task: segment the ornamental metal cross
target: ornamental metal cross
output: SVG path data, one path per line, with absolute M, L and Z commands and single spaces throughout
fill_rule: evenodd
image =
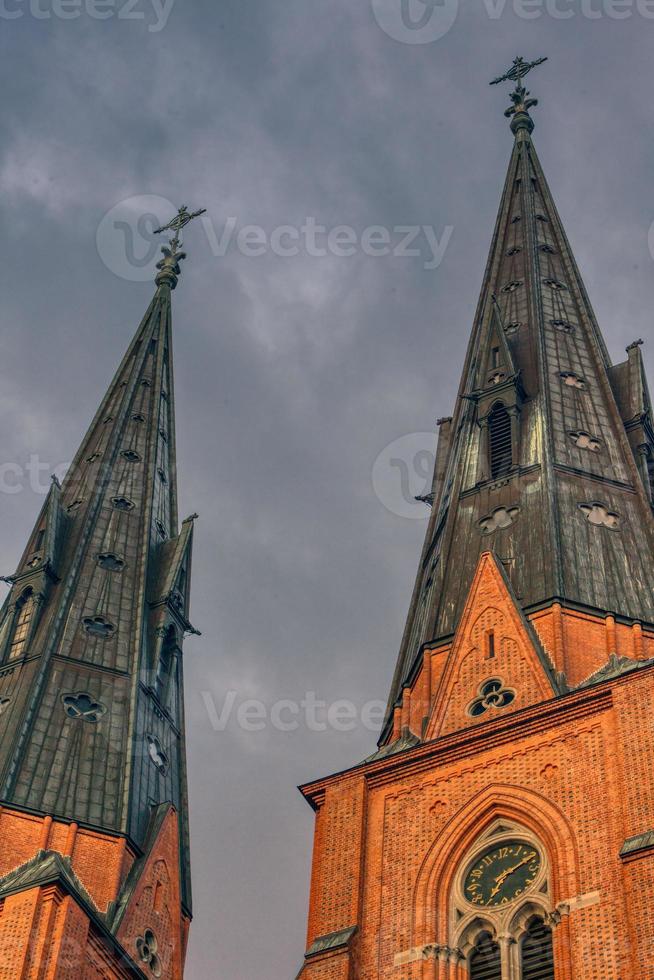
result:
M 170 222 L 155 230 L 155 234 L 163 233 L 164 231 L 171 230 L 174 232 L 174 236 L 170 243 L 175 251 L 180 243 L 180 233 L 183 228 L 194 219 L 206 212 L 206 209 L 202 208 L 194 212 L 189 212 L 186 205 L 182 205 L 179 209 L 177 214 Z
M 549 59 L 546 57 L 540 58 L 532 62 L 525 62 L 522 57 L 517 57 L 514 61 L 510 69 L 503 75 L 490 82 L 491 86 L 508 80 L 515 81 L 519 87 L 523 78 L 535 67 Z
M 510 68 L 506 73 L 490 82 L 491 86 L 506 81 L 514 81 L 516 85 L 515 89 L 510 95 L 513 105 L 505 111 L 505 116 L 509 117 L 518 113 L 528 113 L 529 109 L 537 105 L 539 100 L 527 98 L 530 94 L 523 85 L 522 80 L 532 69 L 546 61 L 548 57 L 543 57 L 527 63 L 522 57 L 517 57 Z

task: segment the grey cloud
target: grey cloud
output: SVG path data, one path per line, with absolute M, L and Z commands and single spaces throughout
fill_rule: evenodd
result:
M 551 57 L 529 80 L 540 104 L 535 139 L 612 353 L 617 359 L 635 336 L 651 337 L 653 265 L 646 238 L 654 213 L 651 128 L 646 111 L 653 23 L 639 18 L 521 21 L 511 10 L 491 20 L 481 5 L 463 4 L 448 35 L 425 46 L 398 44 L 377 27 L 369 3 L 177 0 L 162 31 L 148 31 L 148 21 L 36 20 L 28 17 L 0 24 L 4 124 L 0 153 L 0 213 L 3 228 L 2 459 L 24 462 L 32 452 L 55 465 L 71 456 L 151 295 L 151 285 L 118 280 L 102 263 L 95 248 L 96 225 L 114 204 L 135 194 L 153 194 L 207 209 L 217 227 L 229 216 L 268 228 L 314 218 L 326 225 L 455 227 L 442 263 L 433 271 L 411 258 L 245 257 L 236 251 L 215 258 L 198 223 L 186 233 L 187 260 L 174 300 L 181 511 L 198 510 L 192 617 L 204 634 L 186 646 L 188 731 L 195 907 L 187 974 L 191 980 L 285 980 L 299 969 L 305 936 L 312 816 L 294 787 L 303 780 L 351 765 L 373 751 L 370 732 L 213 732 L 201 694 L 209 690 L 218 701 L 231 688 L 269 703 L 313 691 L 327 701 L 348 697 L 358 704 L 387 695 L 425 524 L 394 517 L 373 495 L 370 470 L 382 448 L 406 433 L 427 431 L 452 405 L 510 150 L 504 93 L 487 85 L 517 54 Z M 29 490 L 0 497 L 1 575 L 11 572 L 42 499 Z

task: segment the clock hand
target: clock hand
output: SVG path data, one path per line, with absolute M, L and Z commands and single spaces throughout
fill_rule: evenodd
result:
M 505 870 L 498 875 L 495 880 L 495 886 L 491 891 L 489 898 L 493 898 L 500 890 L 505 880 L 522 866 L 530 862 L 536 854 L 532 853 L 528 855 L 515 865 Z

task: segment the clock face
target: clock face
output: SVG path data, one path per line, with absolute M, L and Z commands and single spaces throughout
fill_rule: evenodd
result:
M 520 841 L 506 841 L 491 848 L 479 857 L 467 873 L 464 884 L 465 898 L 474 905 L 492 908 L 504 905 L 519 897 L 536 880 L 542 865 L 542 858 L 535 847 Z

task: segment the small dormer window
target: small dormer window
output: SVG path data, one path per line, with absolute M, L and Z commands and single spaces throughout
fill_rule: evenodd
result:
M 173 626 L 170 626 L 167 631 L 162 643 L 158 661 L 155 679 L 155 691 L 161 705 L 167 708 L 168 698 L 175 659 L 175 652 L 178 646 L 178 639 L 177 634 Z
M 9 659 L 15 659 L 21 656 L 25 653 L 30 634 L 34 610 L 34 600 L 32 590 L 28 589 L 21 595 L 16 604 L 16 609 L 13 633 L 9 649 Z

